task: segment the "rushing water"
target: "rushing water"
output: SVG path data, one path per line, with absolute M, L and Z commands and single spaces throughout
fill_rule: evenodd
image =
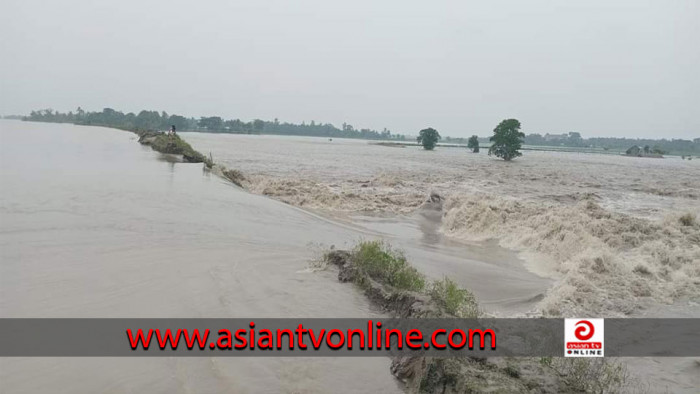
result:
M 700 262 L 699 229 L 679 226 L 677 217 L 684 212 L 700 216 L 700 160 L 683 160 L 679 157 L 656 159 L 564 152 L 525 152 L 523 157 L 510 163 L 452 148 L 440 148 L 429 153 L 416 147 L 401 148 L 377 145 L 367 141 L 322 138 L 185 133 L 185 137 L 197 150 L 212 154 L 217 162 L 244 172 L 248 189 L 377 233 L 406 250 L 412 263 L 426 274 L 437 277 L 445 274 L 476 293 L 482 306 L 491 312 L 507 315 L 524 313 L 534 306 L 550 306 L 563 315 L 677 317 L 700 317 L 698 278 Z M 626 360 L 633 380 L 648 385 L 648 392 L 698 392 L 700 359 L 639 358 Z M 496 246 L 496 241 L 466 243 L 473 239 L 494 238 L 507 246 L 520 250 L 530 269 L 558 279 L 542 301 L 542 289 L 551 284 L 523 269 L 523 262 L 512 253 Z M 660 277 L 666 277 L 671 260 L 675 271 L 667 281 L 654 276 L 642 278 L 632 269 L 642 263 Z M 447 198 L 441 210 L 424 203 L 431 192 Z M 604 275 L 588 268 L 597 260 L 615 267 Z
M 338 174 L 356 179 L 346 196 L 350 202 L 356 192 L 376 187 L 361 178 L 379 177 L 378 185 L 395 194 L 351 202 L 364 204 L 371 209 L 414 200 L 410 215 L 346 212 L 323 209 L 323 216 L 242 190 L 194 165 L 140 146 L 131 133 L 97 127 L 0 121 L 0 317 L 381 317 L 356 288 L 338 282 L 332 272 L 307 269 L 318 245 L 351 246 L 357 239 L 382 237 L 404 250 L 412 264 L 431 277 L 448 276 L 474 291 L 484 309 L 495 314 L 522 314 L 536 305 L 552 282 L 527 271 L 517 255 L 490 242 L 468 243 L 445 237 L 440 229 L 441 213 L 425 201 L 427 189 L 411 194 L 410 190 L 437 183 L 443 187 L 497 187 L 504 182 L 479 181 L 478 177 L 459 178 L 457 161 L 465 157 L 463 151 L 447 149 L 425 161 L 407 149 L 369 146 L 361 141 L 187 134 L 185 138 L 204 151 L 212 150 L 215 160 L 243 170 L 246 175 L 259 176 L 264 188 L 288 188 L 286 194 L 303 200 L 289 201 L 307 208 L 333 208 L 333 200 L 308 194 L 319 189 L 295 189 L 297 184 L 264 183 L 266 177 L 305 179 L 332 188 L 345 181 Z M 401 389 L 389 372 L 389 360 L 377 358 L 290 359 L 220 358 L 94 359 L 8 358 L 0 360 L 0 392 L 190 391 L 275 392 L 397 392 Z M 694 164 L 672 163 L 663 165 L 681 172 L 673 195 L 660 195 L 643 188 L 629 193 L 618 187 L 600 188 L 603 198 L 613 202 L 615 193 L 632 196 L 643 192 L 658 197 L 653 204 L 634 208 L 647 214 L 661 208 L 695 205 L 696 181 L 687 175 Z M 544 194 L 579 190 L 576 185 L 562 183 L 554 190 L 529 189 L 524 198 L 543 198 Z M 450 162 L 445 173 L 423 173 L 424 168 L 435 168 Z M 316 196 L 320 205 L 298 203 Z M 521 167 L 503 168 L 507 171 L 529 171 Z M 407 177 L 397 181 L 390 172 Z M 454 176 L 459 184 L 444 181 Z
M 332 272 L 315 272 L 307 268 L 317 245 L 349 245 L 358 239 L 385 236 L 406 249 L 408 255 L 420 269 L 437 278 L 446 273 L 465 283 L 471 282 L 487 307 L 506 310 L 528 310 L 532 298 L 542 294 L 550 282 L 525 271 L 513 254 L 499 248 L 475 245 L 472 251 L 440 239 L 428 210 L 411 222 L 360 216 L 353 222 L 324 218 L 274 200 L 246 192 L 209 173 L 198 164 L 184 164 L 139 145 L 131 133 L 97 127 L 0 121 L 0 233 L 0 317 L 362 317 L 381 316 L 353 286 L 339 283 Z M 68 392 L 121 391 L 279 391 L 298 392 L 361 391 L 392 392 L 401 389 L 389 372 L 389 359 L 230 359 L 138 359 L 1 359 L 0 378 L 2 391 L 27 392 L 51 390 Z M 500 278 L 506 285 L 499 292 L 493 288 Z M 486 249 L 502 254 L 489 256 Z
M 427 193 L 434 190 L 447 194 L 487 193 L 516 199 L 520 201 L 549 202 L 565 202 L 582 193 L 594 195 L 601 205 L 612 210 L 649 218 L 657 218 L 670 212 L 697 211 L 700 206 L 700 158 L 690 161 L 674 156 L 658 159 L 566 152 L 525 151 L 523 157 L 511 162 L 492 159 L 483 149 L 480 154 L 471 154 L 467 149 L 438 147 L 435 151 L 424 151 L 417 147 L 389 147 L 362 140 L 301 137 L 190 133 L 183 133 L 185 139 L 201 152 L 213 155 L 214 160 L 253 177 L 253 188 L 297 205 L 328 210 L 362 210 L 411 212 L 424 200 Z

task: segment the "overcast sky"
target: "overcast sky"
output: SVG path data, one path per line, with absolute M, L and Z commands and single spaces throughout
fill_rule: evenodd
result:
M 38 108 L 102 110 L 103 106 L 125 111 L 152 109 L 189 116 L 218 115 L 228 118 L 329 122 L 412 134 L 429 125 L 450 136 L 488 135 L 500 120 L 513 117 L 521 120 L 524 132 L 580 132 L 585 136 L 700 138 L 700 0 L 468 1 L 299 0 L 295 1 L 262 0 L 246 1 L 210 0 L 186 1 L 3 0 L 0 4 L 0 114 L 24 114 Z

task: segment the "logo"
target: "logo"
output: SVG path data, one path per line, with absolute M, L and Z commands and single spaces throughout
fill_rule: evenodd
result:
M 604 319 L 565 319 L 565 357 L 604 357 Z

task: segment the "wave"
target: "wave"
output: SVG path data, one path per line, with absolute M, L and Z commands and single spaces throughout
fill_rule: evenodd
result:
M 556 277 L 558 282 L 547 294 L 539 306 L 543 315 L 554 316 L 593 315 L 600 316 L 623 316 L 633 313 L 651 301 L 666 303 L 683 296 L 700 297 L 700 224 L 685 225 L 672 215 L 659 222 L 608 211 L 602 208 L 591 195 L 582 195 L 577 203 L 564 205 L 531 203 L 485 195 L 455 195 L 445 201 L 442 230 L 446 235 L 471 240 L 498 239 L 502 246 L 520 251 L 534 271 Z
M 247 176 L 249 181 L 245 188 L 254 193 L 268 196 L 292 205 L 308 208 L 339 211 L 363 211 L 403 213 L 408 213 L 414 211 L 424 203 L 426 193 L 411 187 L 406 187 L 394 178 L 380 175 L 369 180 L 344 181 L 337 183 L 319 182 L 311 179 L 281 178 L 259 175 Z
M 469 241 L 497 240 L 501 246 L 519 251 L 531 270 L 541 275 L 556 278 L 556 283 L 539 304 L 536 313 L 548 316 L 625 316 L 637 312 L 651 304 L 671 302 L 682 297 L 700 297 L 700 224 L 684 225 L 678 220 L 680 215 L 663 212 L 667 216 L 660 220 L 634 216 L 604 207 L 611 199 L 602 198 L 597 192 L 568 192 L 552 189 L 553 194 L 540 193 L 519 197 L 510 192 L 503 195 L 477 189 L 471 185 L 446 182 L 441 177 L 415 173 L 407 174 L 382 173 L 366 179 L 340 179 L 336 182 L 307 177 L 236 174 L 235 178 L 239 185 L 254 193 L 265 195 L 295 206 L 321 211 L 368 211 L 407 214 L 415 211 L 439 194 L 442 202 L 441 231 L 448 236 Z

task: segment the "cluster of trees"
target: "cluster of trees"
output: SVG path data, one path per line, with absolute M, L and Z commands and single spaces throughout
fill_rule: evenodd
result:
M 223 133 L 268 134 L 370 139 L 385 140 L 406 140 L 405 136 L 401 134 L 395 134 L 386 128 L 381 131 L 366 129 L 355 129 L 352 125 L 343 123 L 342 128 L 338 128 L 328 123 L 323 124 L 314 122 L 298 124 L 280 122 L 277 118 L 272 121 L 265 121 L 258 119 L 248 122 L 237 119 L 226 120 L 218 116 L 195 118 L 188 118 L 178 115 L 170 115 L 165 112 L 151 111 L 142 111 L 137 114 L 118 111 L 111 108 L 105 108 L 100 112 L 87 112 L 79 108 L 74 112 L 63 113 L 49 109 L 33 111 L 23 119 L 33 121 L 65 123 L 105 126 L 133 130 L 168 130 L 172 124 L 180 131 L 193 131 Z
M 86 112 L 80 107 L 74 112 L 63 113 L 49 109 L 33 111 L 23 120 L 63 123 L 72 123 L 76 124 L 106 126 L 131 130 L 162 130 L 169 129 L 171 125 L 175 125 L 178 130 L 186 130 L 196 123 L 195 119 L 190 119 L 177 115 L 169 115 L 165 112 L 151 111 L 142 111 L 137 114 L 131 113 L 125 113 L 109 108 L 105 108 L 100 112 Z
M 617 138 L 605 137 L 583 138 L 579 132 L 570 132 L 565 134 L 548 134 L 542 135 L 537 133 L 525 135 L 524 142 L 526 145 L 547 146 L 581 147 L 596 148 L 607 150 L 613 150 L 624 151 L 632 146 L 649 147 L 649 151 L 661 154 L 670 153 L 700 153 L 700 137 L 693 140 L 675 139 L 663 139 L 659 140 L 647 139 Z
M 494 155 L 507 161 L 509 161 L 522 155 L 519 150 L 525 137 L 524 133 L 520 132 L 521 124 L 517 119 L 505 119 L 494 130 L 494 134 L 490 139 L 491 145 L 487 154 Z M 438 131 L 432 128 L 427 128 L 420 131 L 416 141 L 422 145 L 425 150 L 432 150 L 437 144 L 441 137 Z M 479 153 L 479 145 L 478 136 L 474 135 L 469 138 L 467 147 L 475 153 Z

